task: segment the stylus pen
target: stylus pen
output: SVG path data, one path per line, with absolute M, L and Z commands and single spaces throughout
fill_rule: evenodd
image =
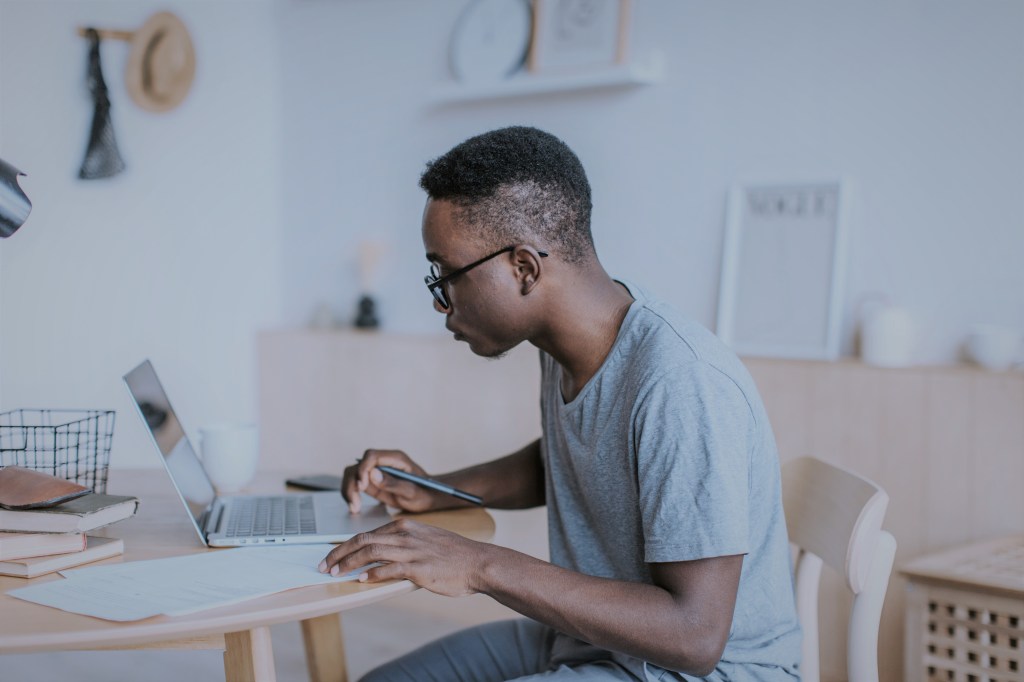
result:
M 435 480 L 415 475 L 399 469 L 384 465 L 378 465 L 376 468 L 385 473 L 400 479 L 406 480 L 427 488 L 433 489 L 456 497 L 470 502 L 477 505 L 483 505 L 483 501 L 480 497 L 476 496 Z

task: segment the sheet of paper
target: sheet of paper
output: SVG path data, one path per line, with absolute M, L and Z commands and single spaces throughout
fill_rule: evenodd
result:
M 319 573 L 317 565 L 335 545 L 328 544 L 227 549 L 164 559 L 79 568 L 61 572 L 65 579 L 12 590 L 6 593 L 17 598 L 67 611 L 115 621 L 133 621 L 161 614 L 178 615 L 230 604 L 302 586 L 356 579 L 365 567 L 337 577 Z

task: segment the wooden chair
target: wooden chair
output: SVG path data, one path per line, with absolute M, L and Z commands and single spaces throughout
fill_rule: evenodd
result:
M 859 475 L 809 456 L 786 462 L 782 467 L 784 508 L 790 541 L 798 550 L 795 567 L 795 588 L 798 617 L 803 630 L 801 674 L 804 682 L 819 682 L 818 595 L 822 564 L 828 564 L 842 576 L 854 596 L 850 618 L 847 645 L 847 671 L 849 682 L 878 682 L 877 650 L 880 619 L 896 548 L 895 538 L 881 527 L 888 503 L 888 495 L 877 484 Z

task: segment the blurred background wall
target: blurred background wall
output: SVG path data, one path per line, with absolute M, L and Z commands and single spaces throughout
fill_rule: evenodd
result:
M 717 302 L 726 191 L 736 181 L 850 179 L 855 189 L 843 310 L 843 348 L 853 353 L 859 303 L 881 294 L 911 311 L 921 333 L 920 363 L 955 363 L 967 326 L 980 321 L 1024 328 L 1024 4 L 1016 0 L 828 3 L 794 0 L 768 4 L 647 0 L 634 2 L 629 51 L 636 57 L 661 56 L 664 78 L 654 86 L 442 104 L 435 95 L 452 81 L 446 58 L 451 33 L 466 0 L 292 0 L 114 1 L 0 0 L 0 155 L 29 173 L 23 183 L 36 205 L 26 228 L 0 246 L 0 407 L 107 407 L 119 410 L 113 466 L 157 464 L 120 384 L 120 375 L 146 356 L 154 361 L 187 425 L 256 417 L 255 334 L 260 330 L 304 325 L 321 305 L 348 325 L 359 293 L 356 259 L 360 242 L 371 238 L 388 244 L 374 284 L 385 332 L 443 333 L 421 281 L 426 268 L 418 228 L 424 198 L 416 183 L 425 162 L 472 134 L 508 124 L 533 124 L 561 136 L 580 155 L 594 185 L 594 240 L 609 272 L 642 283 L 713 329 Z M 135 108 L 123 87 L 127 45 L 105 41 L 102 51 L 115 129 L 128 170 L 111 180 L 77 180 L 93 111 L 84 80 L 87 42 L 74 33 L 79 26 L 132 29 L 163 8 L 177 13 L 190 28 L 197 53 L 197 77 L 183 106 L 163 115 Z

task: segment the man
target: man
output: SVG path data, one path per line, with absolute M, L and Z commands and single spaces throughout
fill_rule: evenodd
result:
M 560 139 L 532 128 L 510 127 L 471 138 L 428 165 L 420 183 L 428 195 L 421 233 L 432 271 L 426 282 L 448 329 L 478 355 L 497 358 L 525 340 L 540 349 L 542 437 L 512 455 L 440 477 L 445 483 L 480 496 L 493 508 L 548 507 L 551 563 L 404 519 L 338 545 L 319 566 L 322 571 L 345 572 L 373 562 L 384 562 L 359 577 L 367 582 L 403 578 L 441 595 L 487 594 L 528 618 L 488 624 L 451 635 L 369 673 L 367 681 L 547 679 L 551 680 L 791 680 L 797 678 L 799 646 L 775 442 L 754 383 L 737 357 L 708 331 L 632 285 L 611 279 L 598 260 L 590 232 L 591 191 L 580 161 Z M 403 451 L 370 450 L 344 474 L 343 494 L 358 511 L 360 490 L 396 508 L 417 512 L 465 505 L 460 500 L 381 473 L 378 464 L 426 475 Z

